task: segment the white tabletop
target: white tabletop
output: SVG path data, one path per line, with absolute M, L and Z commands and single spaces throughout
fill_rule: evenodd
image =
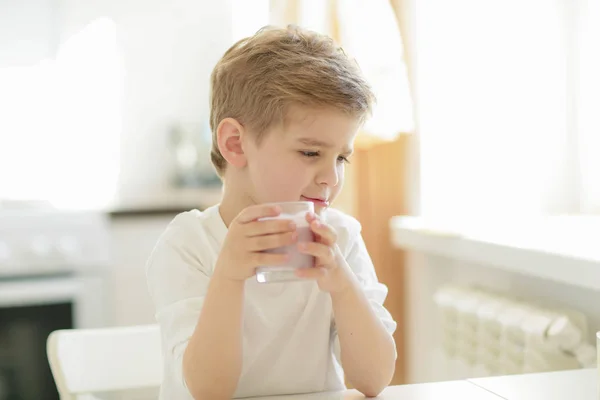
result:
M 494 377 L 396 386 L 387 387 L 377 399 L 382 400 L 451 400 L 455 399 L 468 400 L 599 400 L 598 381 L 598 372 L 596 368 L 554 372 Z M 276 396 L 253 398 L 253 400 L 358 400 L 366 398 L 356 390 L 346 390 L 348 391 L 286 396 Z
M 467 381 L 449 381 L 447 382 L 439 382 L 396 386 L 392 386 L 385 389 L 376 399 L 383 400 L 453 400 L 457 399 L 466 400 L 503 400 L 501 397 L 497 396 L 482 388 Z M 274 396 L 255 398 L 251 400 L 360 400 L 365 399 L 364 395 L 354 390 L 346 390 L 348 391 L 286 396 Z
M 375 399 L 382 400 L 540 400 L 599 400 L 598 389 L 598 372 L 596 368 L 566 371 L 472 379 L 396 386 L 391 386 Z M 354 390 L 347 391 L 284 396 L 256 397 L 251 400 L 364 400 L 365 396 Z M 158 393 L 158 388 L 153 391 L 136 391 L 120 392 L 120 398 L 131 400 L 156 400 Z M 116 398 L 99 396 L 92 399 L 105 400 Z
M 502 398 L 509 400 L 600 400 L 598 388 L 598 370 L 594 368 L 577 370 L 496 377 L 472 379 L 467 381 L 496 394 Z

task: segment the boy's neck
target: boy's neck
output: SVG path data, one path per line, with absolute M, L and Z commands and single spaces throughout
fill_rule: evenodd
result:
M 255 203 L 245 191 L 235 190 L 240 186 L 229 184 L 224 184 L 222 199 L 219 206 L 219 212 L 224 223 L 228 227 L 241 211 L 247 207 Z

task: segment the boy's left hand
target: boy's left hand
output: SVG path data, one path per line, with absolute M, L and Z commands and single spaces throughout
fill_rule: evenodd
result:
M 311 268 L 301 268 L 297 269 L 296 274 L 300 278 L 316 280 L 321 290 L 331 293 L 339 292 L 343 290 L 349 282 L 349 267 L 343 257 L 337 244 L 337 235 L 335 231 L 332 227 L 321 221 L 319 217 L 313 213 L 308 213 L 306 219 L 309 223 L 311 229 L 315 236 L 315 242 L 303 242 L 298 244 L 298 250 L 303 253 L 311 255 L 315 257 L 315 265 Z

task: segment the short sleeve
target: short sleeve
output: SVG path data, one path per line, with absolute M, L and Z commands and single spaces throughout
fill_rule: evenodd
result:
M 180 382 L 182 386 L 186 387 L 183 375 L 183 354 L 197 323 L 210 279 L 210 272 L 203 264 L 198 254 L 198 248 L 202 248 L 203 240 L 202 236 L 191 228 L 185 218 L 194 218 L 189 215 L 177 217 L 169 226 L 157 243 L 149 258 L 146 266 L 147 282 L 150 294 L 156 310 L 155 316 L 161 330 L 165 367 L 165 373 L 173 375 L 168 378 L 173 382 Z
M 378 280 L 374 266 L 363 239 L 360 233 L 360 225 L 357 221 L 353 220 L 354 229 L 350 230 L 348 241 L 349 241 L 349 248 L 345 256 L 346 260 L 357 279 L 374 312 L 390 335 L 395 332 L 397 325 L 392 316 L 383 304 L 388 294 L 388 287 Z M 335 322 L 332 325 L 332 337 L 334 354 L 339 362 L 341 362 L 341 349 L 338 335 L 335 326 Z

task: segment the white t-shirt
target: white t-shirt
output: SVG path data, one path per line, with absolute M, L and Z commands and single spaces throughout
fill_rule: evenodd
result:
M 333 315 L 331 298 L 329 294 L 320 290 L 314 281 L 259 284 L 254 277 L 246 280 L 243 328 L 243 365 L 235 397 L 278 395 L 336 390 L 345 389 L 343 372 L 340 365 L 340 350 Z M 160 398 L 164 400 L 179 400 L 192 399 L 183 379 L 182 360 L 184 351 L 197 323 L 211 276 L 227 231 L 216 205 L 202 212 L 195 210 L 178 214 L 160 238 L 147 263 L 147 277 L 150 294 L 156 309 L 156 318 L 161 328 L 164 360 L 164 375 Z M 373 265 L 363 242 L 358 221 L 334 209 L 328 209 L 324 219 L 337 230 L 340 250 L 358 279 L 375 312 L 391 334 L 396 330 L 396 324 L 387 310 L 382 305 L 387 294 L 387 287 L 378 282 Z

